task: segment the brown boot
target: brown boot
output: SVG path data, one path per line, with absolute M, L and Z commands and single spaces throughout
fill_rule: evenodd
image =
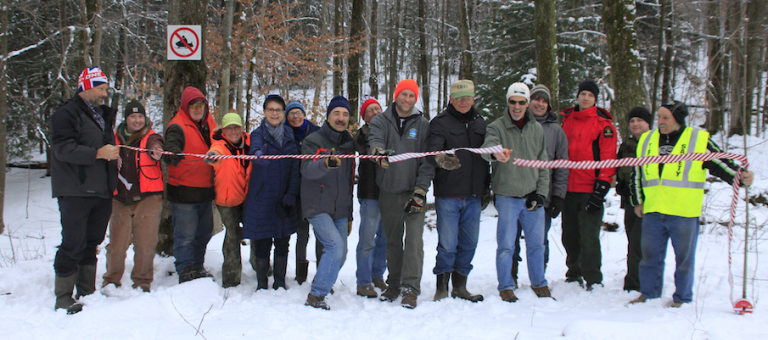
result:
M 309 262 L 308 260 L 303 260 L 305 261 L 297 261 L 296 266 L 296 277 L 295 279 L 300 285 L 304 283 L 307 279 Z
M 417 307 L 417 296 L 413 289 L 409 288 L 404 288 L 402 292 L 403 297 L 401 301 L 401 306 L 409 309 L 413 309 Z
M 518 301 L 518 299 L 514 293 L 515 292 L 511 289 L 507 289 L 500 292 L 500 296 L 503 301 L 513 303 L 517 301 Z
M 384 279 L 373 279 L 373 285 L 377 288 L 379 288 L 383 293 L 386 289 L 387 291 L 388 286 L 385 281 Z
M 635 299 L 630 301 L 629 304 L 635 304 L 644 303 L 648 300 L 640 295 L 639 297 Z
M 377 292 L 375 290 L 373 285 L 371 284 L 370 284 L 362 286 L 358 285 L 357 288 L 357 295 L 362 296 L 368 298 L 377 298 L 378 296 Z
M 310 293 L 307 298 L 306 302 L 305 303 L 306 306 L 312 306 L 310 307 L 326 310 L 330 310 L 330 306 L 326 303 L 325 298 L 325 296 L 315 296 Z
M 532 286 L 532 289 L 539 298 L 552 298 L 551 293 L 548 287 L 549 286 L 542 286 L 544 287 L 534 288 Z
M 401 292 L 400 288 L 390 286 L 379 296 L 379 300 L 384 301 L 392 302 L 398 298 Z

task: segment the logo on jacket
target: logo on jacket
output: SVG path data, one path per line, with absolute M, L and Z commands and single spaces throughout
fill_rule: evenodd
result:
M 408 138 L 412 139 L 416 139 L 417 135 L 417 130 L 414 128 L 413 128 L 409 130 L 408 134 Z
M 603 130 L 604 138 L 613 138 L 614 136 L 614 132 L 612 128 L 610 127 L 605 127 L 604 132 Z

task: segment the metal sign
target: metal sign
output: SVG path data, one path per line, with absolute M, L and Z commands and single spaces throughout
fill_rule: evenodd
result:
M 202 52 L 202 32 L 201 25 L 168 25 L 167 52 L 167 60 L 201 60 Z

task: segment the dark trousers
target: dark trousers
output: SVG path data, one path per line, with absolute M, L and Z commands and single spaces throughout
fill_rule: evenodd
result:
M 562 242 L 567 254 L 566 263 L 568 269 L 566 276 L 570 278 L 582 277 L 589 284 L 602 283 L 601 260 L 600 230 L 604 208 L 598 211 L 592 212 L 585 210 L 591 193 L 581 193 L 567 192 L 562 217 Z
M 66 277 L 76 273 L 79 265 L 95 265 L 97 261 L 96 252 L 99 245 L 103 242 L 112 210 L 112 200 L 108 198 L 80 197 L 58 197 L 62 228 L 62 242 L 56 254 L 54 262 L 54 269 L 57 276 Z
M 387 246 L 386 255 L 389 274 L 387 281 L 388 286 L 397 288 L 406 287 L 412 289 L 418 296 L 420 293 L 420 284 L 422 276 L 424 255 L 423 244 L 423 235 L 425 211 L 409 214 L 404 211 L 405 204 L 411 199 L 413 194 L 409 192 L 394 194 L 381 191 L 379 197 L 379 204 L 383 226 L 387 239 Z
M 232 207 L 216 206 L 221 216 L 222 221 L 225 227 L 225 235 L 222 250 L 224 259 L 222 269 L 223 285 L 227 286 L 239 284 L 240 282 L 242 270 L 241 252 L 242 228 L 239 226 L 242 221 L 242 213 L 243 205 Z
M 256 240 L 252 240 L 252 247 L 255 246 L 255 251 L 252 252 L 252 256 L 254 255 L 260 259 L 269 259 L 272 248 L 273 242 L 275 247 L 275 257 L 287 257 L 289 252 L 289 245 L 290 237 L 283 238 L 271 238 Z
M 303 263 L 307 261 L 307 249 L 309 241 L 310 233 L 310 225 L 308 221 L 303 218 L 299 218 L 297 229 L 296 256 L 296 263 Z M 323 244 L 316 240 L 316 255 L 317 263 L 319 263 L 323 250 Z M 301 202 L 299 199 L 297 202 L 297 211 L 302 212 Z
M 639 264 L 642 258 L 642 246 L 641 242 L 642 228 L 642 223 L 643 219 L 637 216 L 634 211 L 634 207 L 628 206 L 625 210 L 624 221 L 626 234 L 628 239 L 627 262 L 627 273 L 624 280 L 624 285 L 623 289 L 629 291 L 629 290 L 640 291 L 639 270 Z

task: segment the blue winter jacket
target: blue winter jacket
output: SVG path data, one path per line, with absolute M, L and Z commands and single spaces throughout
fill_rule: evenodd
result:
M 282 204 L 284 196 L 292 194 L 296 201 L 299 195 L 300 175 L 300 161 L 292 158 L 285 158 L 276 160 L 268 160 L 266 165 L 261 165 L 257 162 L 252 162 L 252 171 L 243 211 L 243 238 L 255 240 L 271 238 L 285 238 L 296 232 L 298 212 L 296 206 L 286 207 Z M 286 125 L 279 125 L 284 129 L 283 140 L 278 143 L 269 133 L 265 125 L 270 123 L 263 119 L 261 125 L 250 134 L 250 154 L 254 154 L 258 150 L 262 150 L 264 155 L 298 154 L 299 150 L 295 141 L 292 129 Z

